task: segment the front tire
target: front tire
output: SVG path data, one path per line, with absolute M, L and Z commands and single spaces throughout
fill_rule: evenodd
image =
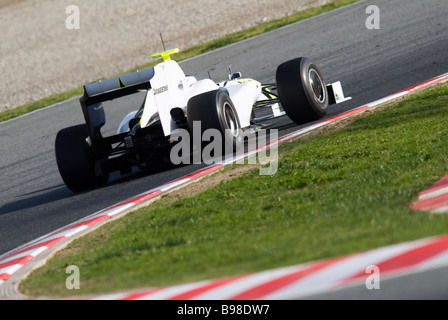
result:
M 92 150 L 87 141 L 88 135 L 87 126 L 84 124 L 63 129 L 58 132 L 55 143 L 55 148 L 57 165 L 61 176 L 67 187 L 74 192 L 78 192 L 98 187 L 107 184 L 109 177 L 109 173 L 104 171 L 99 174 L 95 173 L 95 158 Z
M 327 113 L 329 102 L 329 98 L 326 85 L 323 77 L 319 69 L 307 57 L 303 57 L 288 61 L 280 65 L 277 69 L 276 78 L 278 94 L 283 107 L 287 115 L 297 124 L 302 124 L 319 119 Z

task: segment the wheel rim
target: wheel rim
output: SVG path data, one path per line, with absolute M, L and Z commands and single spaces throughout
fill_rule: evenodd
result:
M 310 84 L 314 94 L 315 99 L 320 103 L 324 102 L 326 98 L 326 94 L 324 89 L 324 85 L 322 80 L 318 73 L 313 69 L 312 68 L 309 72 L 309 76 Z
M 238 134 L 239 127 L 238 125 L 238 121 L 235 114 L 233 109 L 230 104 L 227 101 L 224 105 L 224 111 L 225 119 L 228 129 L 232 135 L 232 136 L 236 137 Z

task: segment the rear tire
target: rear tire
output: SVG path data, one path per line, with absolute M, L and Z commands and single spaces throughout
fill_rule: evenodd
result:
M 226 91 L 222 90 L 217 90 L 215 91 L 207 92 L 191 98 L 188 103 L 187 110 L 187 115 L 188 125 L 190 129 L 190 133 L 194 133 L 193 126 L 195 121 L 201 121 L 201 138 L 206 130 L 211 129 L 217 129 L 221 135 L 223 144 L 220 156 L 224 155 L 228 152 L 233 152 L 237 150 L 237 147 L 241 145 L 242 141 L 242 130 L 238 115 L 232 102 Z M 203 142 L 200 147 L 201 152 L 207 142 Z
M 324 79 L 320 71 L 308 58 L 303 57 L 288 61 L 280 65 L 277 69 L 276 78 L 278 94 L 283 107 L 287 115 L 297 124 L 302 124 L 319 119 L 327 113 L 329 102 L 329 98 Z
M 107 184 L 109 177 L 109 172 L 102 172 L 99 176 L 95 172 L 95 158 L 92 150 L 87 141 L 88 135 L 87 126 L 84 124 L 63 129 L 58 132 L 55 143 L 56 159 L 59 171 L 62 178 L 67 187 L 74 192 L 78 192 L 98 187 Z

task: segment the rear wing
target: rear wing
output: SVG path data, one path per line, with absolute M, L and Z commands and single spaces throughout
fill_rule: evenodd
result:
M 80 99 L 81 105 L 91 141 L 97 140 L 102 138 L 100 131 L 101 127 L 106 123 L 105 114 L 102 102 L 111 100 L 135 93 L 141 90 L 149 90 L 151 86 L 149 81 L 154 77 L 154 69 L 151 68 L 146 69 L 101 81 L 95 82 L 84 86 L 84 94 Z

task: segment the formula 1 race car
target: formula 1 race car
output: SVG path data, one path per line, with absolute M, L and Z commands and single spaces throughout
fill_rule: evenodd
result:
M 263 84 L 255 80 L 242 78 L 240 73 L 230 71 L 229 80 L 217 83 L 208 78 L 200 80 L 186 75 L 178 64 L 169 56 L 179 52 L 179 48 L 152 55 L 152 59 L 160 57 L 164 60 L 154 67 L 86 85 L 80 101 L 86 123 L 63 129 L 58 132 L 55 143 L 56 160 L 61 177 L 68 188 L 76 192 L 90 189 L 107 184 L 110 173 L 118 171 L 122 174 L 130 173 L 136 167 L 143 169 L 150 168 L 156 159 L 164 158 L 176 142 L 172 138 L 174 131 L 183 129 L 193 134 L 194 125 L 200 124 L 199 133 L 203 134 L 207 129 L 214 129 L 221 133 L 223 144 L 234 145 L 240 142 L 241 132 L 267 119 L 286 115 L 298 125 L 315 120 L 325 115 L 329 104 L 337 103 L 350 99 L 344 97 L 340 82 L 326 85 L 319 69 L 307 58 L 299 58 L 285 62 L 277 68 L 276 83 Z M 134 104 L 133 110 L 126 114 L 112 135 L 106 136 L 103 131 L 106 120 L 104 102 L 117 100 L 122 102 L 124 97 L 141 92 L 143 96 L 140 106 Z M 259 110 L 265 111 L 262 116 L 256 115 Z

